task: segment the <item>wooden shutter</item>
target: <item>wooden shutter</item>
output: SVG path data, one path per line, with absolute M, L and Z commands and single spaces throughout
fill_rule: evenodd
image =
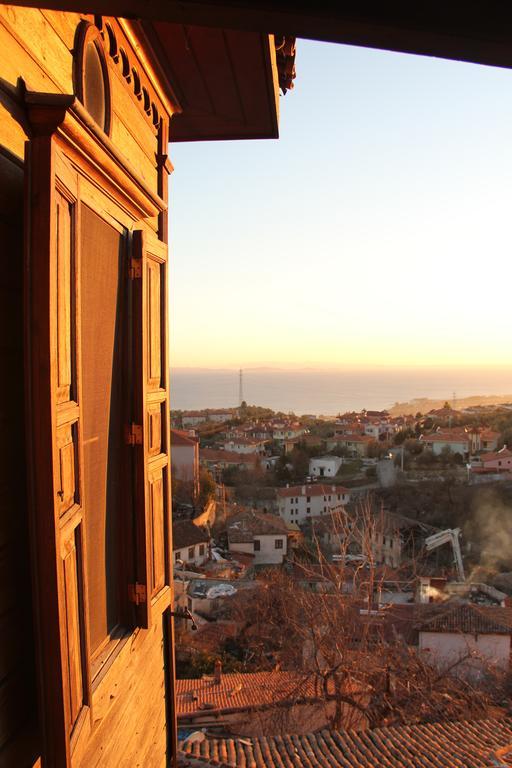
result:
M 34 545 L 34 585 L 40 658 L 42 708 L 45 718 L 45 764 L 59 766 L 69 765 L 71 744 L 78 722 L 88 709 L 90 698 L 85 602 L 85 542 L 83 521 L 81 463 L 81 411 L 79 374 L 78 291 L 77 277 L 79 273 L 77 239 L 79 229 L 78 176 L 58 150 L 52 138 L 44 136 L 32 138 L 27 151 L 28 174 L 27 199 L 29 241 L 27 251 L 27 350 L 31 384 L 28 432 L 31 439 L 29 461 L 32 468 L 32 534 Z
M 167 245 L 145 232 L 136 230 L 133 235 L 133 247 L 130 273 L 133 283 L 134 352 L 133 363 L 135 381 L 134 388 L 134 416 L 129 439 L 134 445 L 136 466 L 135 479 L 135 498 L 137 522 L 137 583 L 133 589 L 133 598 L 136 605 L 139 626 L 148 627 L 151 621 L 151 602 L 166 588 L 170 588 L 170 487 L 168 359 L 167 344 Z

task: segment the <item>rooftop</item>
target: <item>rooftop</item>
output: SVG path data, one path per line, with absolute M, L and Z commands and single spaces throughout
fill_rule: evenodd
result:
M 501 754 L 499 761 L 496 754 L 512 743 L 512 719 L 505 718 L 390 727 L 358 731 L 335 731 L 323 730 L 314 734 L 234 739 L 209 739 L 181 744 L 181 748 L 192 758 L 210 761 L 210 765 L 246 768 L 333 768 L 375 768 L 386 766 L 391 768 L 489 768 L 493 765 L 500 766 L 512 765 L 509 753 Z
M 227 528 L 228 538 L 231 543 L 237 543 L 252 542 L 255 535 L 287 535 L 289 529 L 286 523 L 279 516 L 254 510 L 250 510 L 230 520 Z
M 199 441 L 197 436 L 182 430 L 172 429 L 170 430 L 171 438 L 171 446 L 195 446 Z
M 173 550 L 177 550 L 198 544 L 208 542 L 209 536 L 203 529 L 196 525 L 190 520 L 181 520 L 173 522 Z
M 316 700 L 323 696 L 320 677 L 314 676 L 306 676 L 296 672 L 286 671 L 265 671 L 250 673 L 222 673 L 220 683 L 216 684 L 213 677 L 206 676 L 200 679 L 176 679 L 176 699 L 177 715 L 179 719 L 203 711 L 214 712 L 249 709 L 272 706 L 277 702 L 291 699 L 295 701 Z
M 471 604 L 452 604 L 446 607 L 440 607 L 436 615 L 419 626 L 420 631 L 474 634 L 512 634 L 512 608 L 493 606 L 486 606 Z

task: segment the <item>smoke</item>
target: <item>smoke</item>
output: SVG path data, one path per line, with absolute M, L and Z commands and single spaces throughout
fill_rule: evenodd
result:
M 484 487 L 476 494 L 471 505 L 471 514 L 464 527 L 464 537 L 466 546 L 471 542 L 471 552 L 475 543 L 480 552 L 479 560 L 481 567 L 496 571 L 512 570 L 512 501 L 504 499 L 496 488 Z

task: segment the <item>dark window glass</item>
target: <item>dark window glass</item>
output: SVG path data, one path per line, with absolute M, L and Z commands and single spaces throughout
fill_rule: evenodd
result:
M 258 540 L 254 540 L 254 551 L 260 551 L 261 547 L 261 542 Z

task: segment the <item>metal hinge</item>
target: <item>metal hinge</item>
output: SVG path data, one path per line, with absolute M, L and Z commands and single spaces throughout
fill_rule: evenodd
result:
M 132 258 L 131 257 L 130 261 L 128 273 L 130 279 L 140 279 L 142 276 L 142 259 Z
M 126 426 L 125 431 L 125 440 L 126 444 L 130 446 L 141 445 L 143 441 L 143 437 L 142 426 L 137 424 L 132 423 L 132 424 Z
M 139 605 L 147 602 L 147 596 L 146 585 L 137 583 L 133 584 L 128 584 L 128 597 L 130 601 L 136 605 Z

